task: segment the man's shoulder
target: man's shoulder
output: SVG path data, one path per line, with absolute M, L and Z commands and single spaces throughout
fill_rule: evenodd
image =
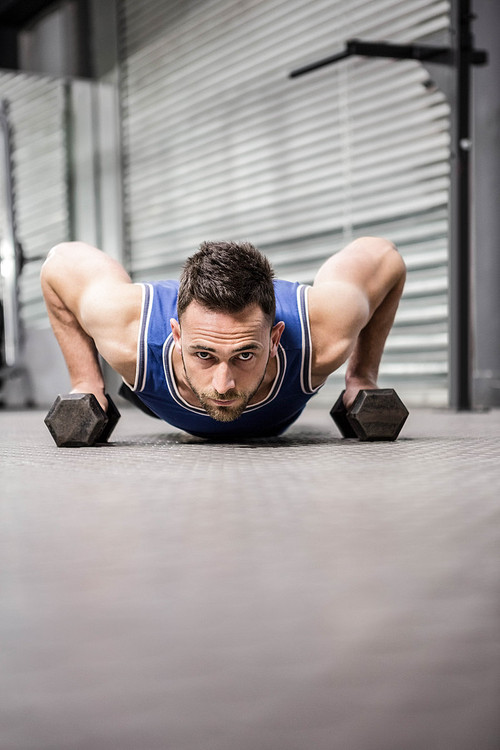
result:
M 302 282 L 295 281 L 291 281 L 278 278 L 273 280 L 276 295 L 284 295 L 286 296 L 291 295 L 295 295 L 298 287 L 303 286 Z
M 179 286 L 179 280 L 173 279 L 163 279 L 159 280 L 139 282 L 138 283 L 142 284 L 146 284 L 156 289 L 168 291 L 173 290 L 178 290 Z
M 162 335 L 162 331 L 170 330 L 170 318 L 177 318 L 177 302 L 179 282 L 175 280 L 165 280 L 141 282 L 142 292 L 142 317 L 150 320 L 149 327 L 151 332 L 159 326 L 161 330 L 156 331 L 158 335 Z
M 300 282 L 293 282 L 281 279 L 275 279 L 274 283 L 276 303 L 276 319 L 283 319 L 287 316 L 297 316 L 301 308 L 301 297 L 305 288 Z
M 179 281 L 172 279 L 164 279 L 160 280 L 146 281 L 136 282 L 136 285 L 141 287 L 144 289 L 149 290 L 157 295 L 161 298 L 170 297 L 177 297 L 179 286 Z
M 284 321 L 285 328 L 281 338 L 281 344 L 286 349 L 302 350 L 304 346 L 308 347 L 310 343 L 310 331 L 308 309 L 308 295 L 309 287 L 301 282 L 293 282 L 281 280 L 275 281 L 276 311 L 275 322 Z

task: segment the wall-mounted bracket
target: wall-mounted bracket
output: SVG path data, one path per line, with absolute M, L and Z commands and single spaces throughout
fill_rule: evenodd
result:
M 450 47 L 441 47 L 428 45 L 410 44 L 399 44 L 380 42 L 365 41 L 357 39 L 352 39 L 347 41 L 343 51 L 291 71 L 290 78 L 294 78 L 353 56 L 399 59 L 409 59 L 449 65 L 453 65 L 455 61 L 455 51 Z M 484 65 L 488 62 L 487 52 L 483 50 L 470 49 L 468 53 L 469 63 L 475 65 Z

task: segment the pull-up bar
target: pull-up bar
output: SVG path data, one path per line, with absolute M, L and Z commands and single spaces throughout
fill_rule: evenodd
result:
M 290 78 L 295 78 L 323 67 L 345 59 L 351 56 L 357 56 L 399 59 L 411 59 L 446 64 L 453 64 L 453 48 L 411 44 L 406 45 L 381 42 L 364 41 L 357 39 L 352 39 L 347 41 L 343 51 L 291 71 Z M 487 52 L 480 50 L 471 50 L 470 63 L 480 65 L 487 63 Z
M 470 69 L 471 65 L 485 65 L 488 60 L 486 50 L 474 50 L 471 29 L 472 14 L 470 8 L 470 0 L 455 0 L 452 4 L 453 47 L 366 41 L 355 39 L 348 40 L 343 51 L 291 71 L 290 77 L 295 78 L 328 65 L 336 63 L 354 55 L 398 59 L 408 59 L 451 66 L 455 70 L 454 85 L 455 108 L 451 123 L 452 131 L 452 156 L 450 214 L 450 288 L 450 405 L 459 410 L 470 410 L 472 406 L 472 373 L 471 274 L 470 226 L 471 222 L 470 189 Z

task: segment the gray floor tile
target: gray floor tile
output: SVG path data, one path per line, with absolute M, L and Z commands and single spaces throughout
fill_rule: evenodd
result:
M 496 750 L 499 744 L 500 652 L 500 412 L 473 414 L 413 411 L 397 443 L 373 444 L 340 440 L 326 412 L 311 407 L 283 439 L 208 445 L 126 408 L 110 446 L 85 449 L 56 449 L 38 412 L 0 412 L 1 473 L 0 576 L 0 750 L 471 750 Z

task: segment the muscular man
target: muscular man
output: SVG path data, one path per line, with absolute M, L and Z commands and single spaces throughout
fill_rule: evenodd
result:
M 275 279 L 268 260 L 249 243 L 205 242 L 186 263 L 180 280 L 135 284 L 122 267 L 99 250 L 83 243 L 62 243 L 51 250 L 42 270 L 42 287 L 51 323 L 68 367 L 73 392 L 94 393 L 103 408 L 107 406 L 98 353 L 115 369 L 144 405 L 165 421 L 190 433 L 210 437 L 244 437 L 278 435 L 297 419 L 308 401 L 334 371 L 347 361 L 345 403 L 348 408 L 361 388 L 377 388 L 378 370 L 387 336 L 392 326 L 405 281 L 405 264 L 393 244 L 380 238 L 359 238 L 322 264 L 311 287 Z

